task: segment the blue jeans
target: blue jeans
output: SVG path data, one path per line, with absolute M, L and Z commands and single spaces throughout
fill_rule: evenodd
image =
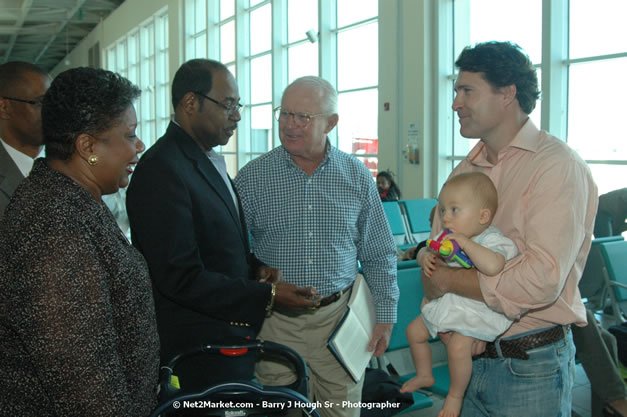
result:
M 473 361 L 472 377 L 466 392 L 461 412 L 461 417 L 489 416 L 518 417 L 571 417 L 572 391 L 575 375 L 575 351 L 572 335 L 569 331 L 563 340 L 527 351 L 530 359 L 526 360 L 499 357 L 494 359 L 484 358 L 477 359 Z

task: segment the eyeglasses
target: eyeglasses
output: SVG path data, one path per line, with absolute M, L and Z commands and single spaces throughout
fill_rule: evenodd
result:
M 327 116 L 332 113 L 323 113 L 311 115 L 307 113 L 303 113 L 289 112 L 281 109 L 281 107 L 274 108 L 274 115 L 277 121 L 283 123 L 287 123 L 290 117 L 292 117 L 294 125 L 301 128 L 306 126 L 310 123 L 312 119 L 318 117 Z
M 240 112 L 243 106 L 243 105 L 238 102 L 239 103 L 234 103 L 229 105 L 225 104 L 205 95 L 205 94 L 198 92 L 194 93 L 218 105 L 226 110 L 228 115 L 232 115 L 235 111 Z
M 9 100 L 26 103 L 32 105 L 41 107 L 43 98 L 40 98 L 36 100 L 31 100 L 16 98 L 14 97 L 2 96 L 2 98 Z

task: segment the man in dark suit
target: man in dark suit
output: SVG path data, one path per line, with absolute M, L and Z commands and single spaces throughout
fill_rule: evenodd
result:
M 224 159 L 213 150 L 215 146 L 227 144 L 241 118 L 238 88 L 234 78 L 224 65 L 215 61 L 199 59 L 186 62 L 176 73 L 172 85 L 172 99 L 175 115 L 166 132 L 138 163 L 127 193 L 127 207 L 133 243 L 144 255 L 148 263 L 152 279 L 162 351 L 161 358 L 165 365 L 175 354 L 205 344 L 229 344 L 254 340 L 267 313 L 276 303 L 289 308 L 310 308 L 318 301 L 314 290 L 280 282 L 280 272 L 264 265 L 250 253 L 247 232 L 239 199 L 227 173 Z M 204 356 L 182 363 L 175 371 L 183 390 L 201 388 L 220 380 L 251 379 L 253 372 L 255 356 L 248 354 L 240 357 Z
M 41 125 L 41 101 L 50 84 L 50 77 L 44 70 L 35 65 L 24 62 L 14 61 L 0 65 L 0 220 L 13 193 L 19 184 L 31 170 L 34 160 L 43 148 L 43 135 Z

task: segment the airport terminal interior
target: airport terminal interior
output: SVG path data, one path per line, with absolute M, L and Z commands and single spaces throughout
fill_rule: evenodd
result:
M 20 60 L 39 64 L 54 77 L 68 69 L 81 66 L 102 68 L 122 74 L 142 90 L 137 103 L 138 135 L 149 149 L 164 133 L 173 113 L 170 94 L 173 75 L 183 62 L 196 58 L 210 58 L 224 63 L 236 78 L 243 107 L 237 130 L 228 143 L 215 149 L 225 157 L 228 173 L 233 178 L 249 162 L 280 145 L 277 120 L 272 116 L 286 86 L 301 76 L 314 75 L 327 79 L 337 90 L 339 123 L 329 135 L 331 144 L 361 160 L 376 178 L 378 172 L 389 171 L 401 191 L 401 199 L 386 208 L 398 246 L 416 244 L 430 232 L 416 229 L 410 201 L 434 201 L 450 173 L 479 141 L 461 136 L 458 117 L 451 107 L 455 97 L 456 59 L 464 47 L 486 41 L 512 41 L 526 52 L 538 73 L 542 95 L 530 117 L 534 124 L 566 142 L 588 165 L 601 195 L 627 186 L 627 130 L 624 125 L 625 115 L 627 60 L 627 1 L 617 0 L 149 0 L 0 0 L 0 62 Z M 621 295 L 607 285 L 593 303 L 597 316 L 605 327 L 623 321 Z M 590 384 L 582 367 L 578 363 L 573 398 L 573 415 L 591 417 Z M 433 390 L 424 394 L 434 405 L 405 414 L 414 417 L 436 416 L 446 392 Z M 124 231 L 128 233 L 128 222 L 124 220 L 124 189 L 106 199 Z M 384 363 L 394 363 L 400 374 L 413 368 L 407 349 L 387 354 Z M 446 365 L 446 354 L 440 342 L 434 341 L 434 366 Z M 431 205 L 418 214 L 426 221 Z M 602 265 L 596 273 L 608 275 Z

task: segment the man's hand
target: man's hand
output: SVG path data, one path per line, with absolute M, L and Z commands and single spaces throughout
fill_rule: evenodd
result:
M 471 355 L 476 356 L 482 354 L 485 350 L 486 346 L 486 342 L 482 340 L 472 338 L 473 340 L 471 347 Z M 449 332 L 444 333 L 438 333 L 438 336 L 443 343 L 443 344 L 447 345 L 453 333 Z
M 438 336 L 444 345 L 447 345 L 450 340 L 451 336 L 452 336 L 451 332 L 440 332 L 442 333 L 438 333 Z
M 450 292 L 465 297 L 480 301 L 485 302 L 479 283 L 476 269 L 473 268 L 469 269 L 464 268 L 448 267 L 443 262 L 437 265 L 433 273 L 429 278 L 423 270 L 421 273 L 421 279 L 425 295 L 430 301 Z
M 373 350 L 376 357 L 380 357 L 386 350 L 389 344 L 390 339 L 394 323 L 377 323 L 374 328 L 373 335 L 368 345 L 368 351 L 372 352 Z
M 435 268 L 430 273 L 425 267 L 421 273 L 421 279 L 425 295 L 427 299 L 432 300 L 440 297 L 447 292 L 445 284 L 446 284 L 449 272 L 452 268 L 448 267 L 439 257 L 436 257 L 435 264 Z
M 283 276 L 280 270 L 267 266 L 262 266 L 256 269 L 256 277 L 259 282 L 266 283 L 277 283 L 283 281 Z
M 472 345 L 471 350 L 471 354 L 472 356 L 476 356 L 481 354 L 485 351 L 486 347 L 486 342 L 482 340 L 476 339 L 474 339 Z
M 320 296 L 317 295 L 317 291 L 312 287 L 298 287 L 293 284 L 282 282 L 276 284 L 275 304 L 281 305 L 282 307 L 289 308 L 312 308 L 317 306 L 320 301 Z

